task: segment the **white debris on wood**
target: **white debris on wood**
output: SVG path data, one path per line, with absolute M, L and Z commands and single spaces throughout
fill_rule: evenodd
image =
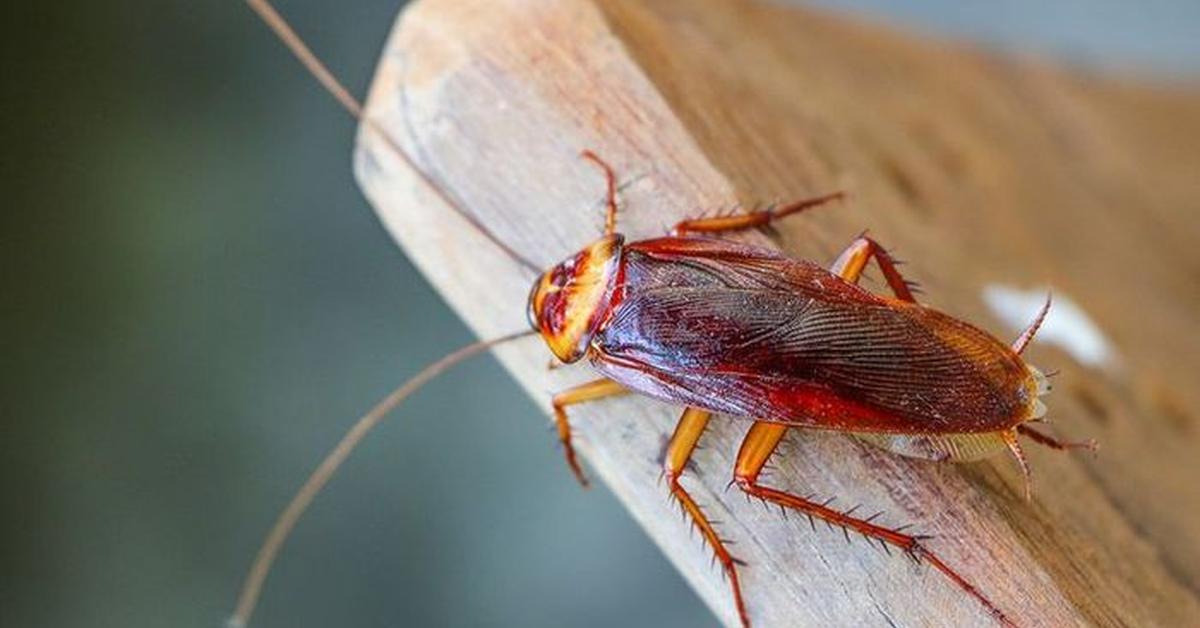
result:
M 1057 345 L 1082 364 L 1093 367 L 1114 367 L 1119 363 L 1112 344 L 1094 321 L 1084 310 L 1065 294 L 1055 291 L 1053 295 L 1053 304 L 1046 319 L 1038 333 L 1035 341 Z M 994 314 L 1005 324 L 1018 332 L 1026 327 L 1035 316 L 1045 300 L 1049 289 L 1043 288 L 1024 290 L 997 284 L 990 284 L 983 289 L 982 298 Z

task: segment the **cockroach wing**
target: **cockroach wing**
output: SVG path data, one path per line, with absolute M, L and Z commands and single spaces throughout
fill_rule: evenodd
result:
M 628 244 L 618 294 L 603 330 L 594 338 L 592 360 L 600 372 L 645 394 L 721 413 L 811 427 L 863 432 L 919 433 L 992 431 L 1010 427 L 1027 417 L 1031 395 L 1029 370 L 1009 347 L 979 329 L 927 307 L 876 296 L 812 264 L 783 257 L 777 253 L 725 241 L 690 238 L 665 238 Z

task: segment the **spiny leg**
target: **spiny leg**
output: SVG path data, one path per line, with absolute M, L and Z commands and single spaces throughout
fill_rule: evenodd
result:
M 1018 434 L 1026 436 L 1037 443 L 1061 451 L 1065 451 L 1073 449 L 1088 449 L 1095 453 L 1098 448 L 1098 444 L 1095 439 L 1079 442 L 1062 441 L 1038 431 L 1026 425 L 1019 425 L 1013 430 L 1009 430 L 1002 433 L 1003 438 L 1016 459 L 1023 474 L 1025 495 L 1027 501 L 1032 500 L 1032 482 L 1030 469 L 1024 453 L 1017 440 Z
M 903 278 L 897 268 L 897 263 L 886 250 L 874 240 L 864 235 L 855 239 L 841 254 L 831 267 L 829 271 L 856 285 L 872 256 L 876 260 L 888 284 L 898 299 L 910 302 L 917 302 L 912 292 L 914 285 Z
M 921 543 L 924 537 L 907 534 L 872 523 L 875 516 L 862 519 L 851 516 L 850 512 L 843 512 L 827 507 L 828 502 L 821 503 L 758 484 L 758 478 L 764 466 L 788 430 L 786 425 L 756 421 L 750 429 L 739 450 L 734 473 L 734 482 L 748 495 L 800 512 L 812 518 L 819 518 L 829 523 L 900 548 L 918 561 L 923 559 L 984 605 L 989 612 L 1005 625 L 1013 625 L 1001 611 L 972 584 L 942 561 Z
M 748 616 L 742 596 L 736 566 L 740 562 L 730 554 L 711 523 L 698 505 L 681 484 L 679 480 L 712 414 L 696 408 L 687 408 L 682 415 L 668 444 L 663 460 L 664 474 L 672 496 L 677 500 L 714 551 L 730 581 L 738 614 L 744 626 L 749 626 Z
M 603 160 L 591 150 L 586 149 L 580 153 L 582 157 L 591 161 L 599 166 L 602 170 L 606 179 L 607 201 L 607 207 L 605 229 L 604 235 L 608 236 L 614 234 L 616 229 L 616 217 L 617 213 L 616 192 L 616 178 L 613 170 L 609 164 Z
M 1073 449 L 1088 449 L 1094 452 L 1098 449 L 1098 444 L 1094 439 L 1082 442 L 1064 442 L 1042 433 L 1026 425 L 1019 425 L 1014 429 L 998 432 L 1016 460 L 1022 473 L 1024 484 L 1024 493 L 1027 501 L 1032 500 L 1032 481 L 1031 470 L 1023 450 L 1018 441 L 1018 434 L 1025 435 L 1035 442 L 1061 451 Z
M 841 191 L 798 201 L 778 207 L 773 207 L 739 215 L 687 220 L 677 223 L 670 233 L 673 235 L 685 235 L 691 233 L 712 233 L 742 230 L 765 225 L 777 220 L 832 201 L 844 198 L 845 193 Z
M 563 446 L 567 462 L 575 476 L 583 487 L 587 487 L 589 483 L 578 462 L 571 441 L 572 435 L 566 412 L 566 407 L 580 403 L 627 393 L 627 389 L 619 383 L 605 378 L 585 383 L 556 394 L 552 400 L 558 436 Z
M 1018 425 L 1016 431 L 1041 445 L 1046 446 L 1056 450 L 1063 451 L 1075 449 L 1086 449 L 1093 452 L 1097 451 L 1099 447 L 1098 442 L 1094 439 L 1089 439 L 1085 441 L 1062 441 L 1056 438 L 1038 431 L 1033 428 L 1026 425 Z
M 909 535 L 871 523 L 872 518 L 858 519 L 809 500 L 757 485 L 756 480 L 760 470 L 786 431 L 787 427 L 756 421 L 743 444 L 745 457 L 740 453 L 734 479 L 749 493 L 777 504 L 799 510 L 807 514 L 899 547 L 917 559 L 924 559 L 949 578 L 962 589 L 982 603 L 986 609 L 1004 625 L 1014 625 L 1003 613 L 971 583 L 952 569 L 921 544 L 922 537 Z M 857 284 L 870 259 L 875 259 L 892 291 L 899 300 L 916 303 L 913 293 L 914 284 L 903 278 L 897 267 L 897 262 L 878 242 L 862 234 L 848 246 L 831 266 L 830 271 L 851 283 Z M 1017 453 L 1028 485 L 1029 472 L 1020 448 L 1015 445 L 1015 432 L 1011 441 L 1004 436 L 1005 443 Z

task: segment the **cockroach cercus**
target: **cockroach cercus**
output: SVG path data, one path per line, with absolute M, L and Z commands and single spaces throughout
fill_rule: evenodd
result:
M 531 330 L 471 344 L 444 357 L 407 382 L 360 419 L 311 476 L 277 520 L 249 571 L 231 624 L 244 626 L 250 617 L 271 563 L 299 516 L 364 435 L 407 396 L 448 367 L 499 344 L 538 334 L 562 364 L 586 359 L 601 377 L 553 396 L 552 407 L 569 468 L 581 482 L 587 484 L 572 447 L 567 408 L 574 404 L 634 392 L 685 406 L 662 459 L 667 489 L 709 544 L 729 580 L 741 623 L 751 623 L 738 576 L 739 563 L 679 479 L 712 416 L 719 415 L 752 422 L 735 460 L 732 484 L 748 495 L 858 533 L 928 563 L 981 604 L 1003 625 L 1013 624 L 985 594 L 936 555 L 920 537 L 760 483 L 760 473 L 790 428 L 836 430 L 904 456 L 943 461 L 971 461 L 1009 450 L 1020 464 L 1029 497 L 1029 471 L 1017 439 L 1021 435 L 1059 450 L 1096 444 L 1061 442 L 1028 426 L 1047 411 L 1040 397 L 1050 390 L 1046 376 L 1021 358 L 1049 309 L 1049 298 L 1031 325 L 1010 345 L 965 322 L 918 303 L 890 254 L 865 234 L 854 240 L 828 269 L 769 250 L 717 238 L 714 234 L 756 227 L 842 197 L 837 193 L 742 215 L 684 220 L 666 237 L 629 242 L 616 231 L 616 185 L 613 170 L 590 150 L 582 155 L 602 168 L 607 184 L 607 219 L 603 236 L 545 272 L 505 245 L 426 176 L 387 133 L 362 116 L 360 105 L 319 62 L 265 0 L 247 0 L 317 78 L 354 115 L 380 135 L 435 193 L 518 263 L 537 274 L 527 301 Z M 869 261 L 875 259 L 893 296 L 874 295 L 856 285 Z

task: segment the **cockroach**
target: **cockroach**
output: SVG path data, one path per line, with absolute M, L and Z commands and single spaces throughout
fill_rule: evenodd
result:
M 570 470 L 582 485 L 588 482 L 572 448 L 568 406 L 634 392 L 686 407 L 664 449 L 662 466 L 667 489 L 712 548 L 728 580 L 741 623 L 751 624 L 738 576 L 739 562 L 680 480 L 711 418 L 717 414 L 751 422 L 736 458 L 730 485 L 755 498 L 858 533 L 928 563 L 983 606 L 1000 624 L 1014 624 L 985 594 L 926 547 L 925 538 L 760 483 L 763 468 L 791 427 L 839 431 L 903 456 L 950 462 L 973 461 L 1007 450 L 1018 462 L 1029 499 L 1030 473 L 1017 436 L 1057 449 L 1095 448 L 1095 442 L 1062 442 L 1030 427 L 1047 412 L 1041 398 L 1051 389 L 1046 376 L 1021 358 L 1049 310 L 1049 298 L 1028 328 L 1010 345 L 968 323 L 919 303 L 888 250 L 863 233 L 828 268 L 716 236 L 723 233 L 754 228 L 842 198 L 840 192 L 738 215 L 683 220 L 665 237 L 629 242 L 617 231 L 616 177 L 611 167 L 589 149 L 581 154 L 600 168 L 607 186 L 604 235 L 545 272 L 502 242 L 437 186 L 387 133 L 362 115 L 361 106 L 308 49 L 266 0 L 247 1 L 349 113 L 377 132 L 440 198 L 519 264 L 537 274 L 526 303 L 530 330 L 474 343 L 445 356 L 402 385 L 359 420 L 309 478 L 277 520 L 250 568 L 231 624 L 246 625 L 275 556 L 302 512 L 367 432 L 404 399 L 447 368 L 501 344 L 538 334 L 558 361 L 566 365 L 586 360 L 601 377 L 553 396 L 554 421 Z M 859 287 L 858 282 L 871 259 L 878 265 L 893 296 L 881 296 Z

